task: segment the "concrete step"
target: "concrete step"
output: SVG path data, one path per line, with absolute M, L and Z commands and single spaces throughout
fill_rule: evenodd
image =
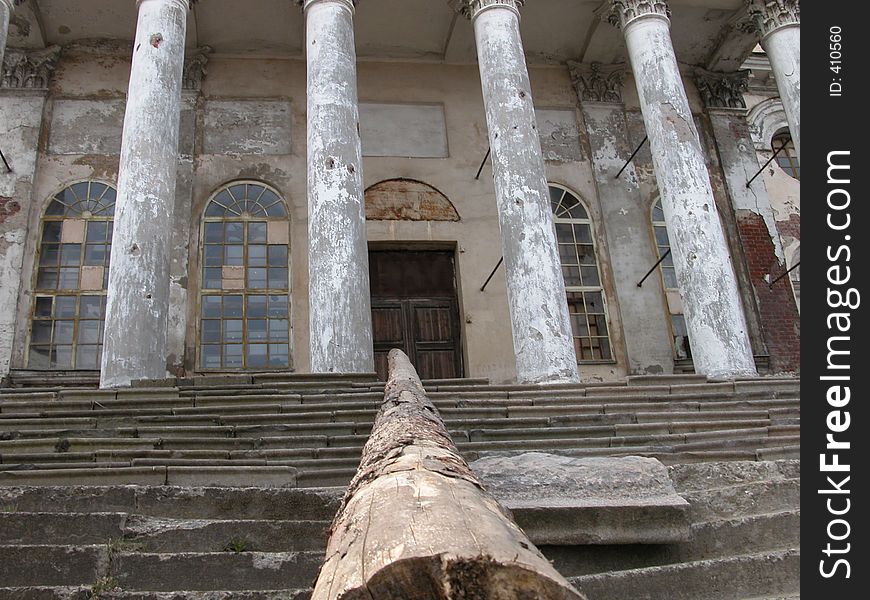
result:
M 212 553 L 192 552 L 166 554 L 156 553 L 120 552 L 113 555 L 109 574 L 123 590 L 163 591 L 186 590 L 264 590 L 306 587 L 315 579 L 323 559 L 323 552 L 298 552 L 274 553 L 245 551 Z
M 7 513 L 23 512 L 46 513 L 92 513 L 118 512 L 173 519 L 240 520 L 282 520 L 331 521 L 337 510 L 344 490 L 339 488 L 299 489 L 266 487 L 262 488 L 152 486 L 144 484 L 135 486 L 95 486 L 79 485 L 56 487 L 42 487 L 24 486 L 0 488 L 0 504 Z
M 627 598 L 639 598 L 679 600 L 738 600 L 762 596 L 777 597 L 799 594 L 800 568 L 800 550 L 784 550 L 754 554 L 746 554 L 725 559 L 716 559 L 582 576 L 570 578 L 571 583 L 590 598 L 598 600 L 623 600 Z

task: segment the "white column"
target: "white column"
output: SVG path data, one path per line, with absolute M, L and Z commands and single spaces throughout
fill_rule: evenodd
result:
M 760 35 L 760 42 L 769 59 L 775 80 L 786 115 L 791 135 L 799 159 L 800 157 L 800 15 L 799 0 L 748 0 L 749 12 Z
M 622 27 L 637 88 L 646 130 L 649 137 L 655 172 L 670 237 L 675 266 L 690 338 L 696 372 L 709 376 L 730 377 L 756 374 L 754 362 L 736 279 L 727 243 L 716 207 L 709 176 L 669 34 L 670 23 L 666 1 L 611 0 L 613 7 L 610 21 Z
M 356 63 L 353 23 L 356 0 L 305 0 L 307 72 L 307 124 L 308 188 L 310 371 L 315 372 L 374 372 L 374 367 L 361 144 L 359 133 Z
M 0 0 L 0 71 L 2 71 L 3 60 L 8 39 L 8 31 L 14 8 L 24 0 Z
M 123 131 L 105 326 L 100 387 L 126 386 L 136 379 L 165 377 L 167 369 L 166 345 L 169 296 L 170 238 L 176 187 L 180 109 L 188 0 L 138 0 L 138 19 Z
M 579 380 L 575 353 L 554 229 L 547 182 L 527 69 L 519 27 L 519 9 L 526 0 L 463 0 L 464 13 L 471 18 L 474 28 L 492 158 L 495 188 L 506 276 L 518 381 L 552 383 Z

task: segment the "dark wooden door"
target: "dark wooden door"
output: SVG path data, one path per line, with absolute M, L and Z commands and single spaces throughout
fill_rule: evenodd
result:
M 399 348 L 406 352 L 423 379 L 463 377 L 462 369 L 458 304 L 456 291 L 454 257 L 452 252 L 438 251 L 372 251 L 369 255 L 372 307 L 373 334 L 376 371 L 383 380 L 387 377 L 387 355 L 390 349 Z

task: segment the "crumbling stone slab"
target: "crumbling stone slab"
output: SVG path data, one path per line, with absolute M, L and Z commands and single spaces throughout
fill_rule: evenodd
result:
M 513 456 L 494 456 L 478 459 L 471 466 L 491 492 L 512 512 L 516 521 L 536 545 L 601 544 L 654 544 L 683 542 L 691 538 L 687 515 L 688 503 L 676 493 L 665 466 L 656 459 L 638 457 L 604 458 L 578 458 L 533 452 Z

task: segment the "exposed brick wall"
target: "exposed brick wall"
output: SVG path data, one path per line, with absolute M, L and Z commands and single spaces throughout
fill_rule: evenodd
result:
M 761 324 L 765 343 L 770 354 L 771 368 L 774 372 L 799 371 L 800 361 L 800 320 L 794 297 L 787 276 L 770 288 L 765 276 L 771 281 L 784 271 L 784 266 L 780 264 L 774 252 L 774 246 L 766 223 L 760 215 L 746 211 L 739 211 L 737 218 L 738 229 L 748 266 L 761 317 Z
M 785 221 L 777 221 L 777 228 L 779 231 L 781 236 L 785 238 L 792 238 L 800 240 L 800 214 L 789 214 L 789 220 Z

